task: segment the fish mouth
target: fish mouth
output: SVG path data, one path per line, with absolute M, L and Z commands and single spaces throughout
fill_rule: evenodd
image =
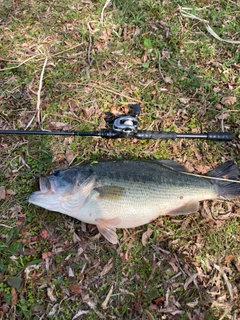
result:
M 56 192 L 56 187 L 54 181 L 48 177 L 40 177 L 39 180 L 39 190 L 34 192 L 29 196 L 28 201 L 29 202 L 47 209 L 52 210 L 53 206 L 54 208 L 60 200 L 59 196 Z
M 50 188 L 51 190 L 51 185 L 49 179 L 46 177 L 40 177 L 39 180 L 39 188 L 41 193 L 45 193 L 49 192 Z
M 38 191 L 42 194 L 52 194 L 56 193 L 56 188 L 55 184 L 53 180 L 48 178 L 49 177 L 40 177 L 39 180 L 39 187 L 40 191 Z

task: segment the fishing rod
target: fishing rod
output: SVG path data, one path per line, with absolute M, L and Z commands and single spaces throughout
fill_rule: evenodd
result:
M 132 106 L 133 113 L 130 115 L 126 115 L 126 114 L 115 117 L 106 118 L 107 124 L 113 128 L 100 131 L 91 131 L 87 132 L 75 131 L 59 131 L 43 130 L 39 131 L 33 130 L 0 130 L 0 134 L 15 135 L 57 135 L 68 136 L 99 137 L 111 139 L 122 138 L 136 138 L 142 140 L 158 139 L 167 140 L 171 139 L 174 140 L 177 138 L 198 139 L 202 139 L 218 141 L 229 141 L 233 140 L 233 134 L 226 132 L 209 132 L 196 134 L 188 133 L 164 132 L 158 131 L 138 130 L 138 125 L 139 123 L 137 119 L 140 113 L 141 109 L 140 105 L 136 104 Z

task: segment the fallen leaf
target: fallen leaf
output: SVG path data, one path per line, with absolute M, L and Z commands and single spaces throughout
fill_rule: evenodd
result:
M 9 277 L 7 281 L 8 284 L 14 288 L 19 289 L 21 287 L 22 283 L 22 278 L 20 277 Z
M 44 229 L 45 230 L 41 230 L 40 235 L 43 239 L 47 239 L 48 237 L 48 231 Z
M 48 316 L 49 317 L 51 317 L 57 313 L 59 309 L 59 304 L 54 304 L 56 305 L 53 305 L 52 309 L 49 311 Z
M 18 191 L 17 190 L 7 189 L 6 192 L 8 195 L 16 195 Z
M 185 304 L 191 308 L 193 308 L 197 306 L 199 302 L 198 299 L 198 297 L 195 301 L 187 303 Z
M 168 76 L 164 78 L 164 82 L 167 83 L 172 84 L 173 82 L 172 78 L 169 76 Z
M 65 156 L 66 154 L 66 159 L 69 164 L 72 163 L 72 162 L 75 157 L 71 149 L 67 149 L 66 153 Z
M 159 304 L 164 302 L 165 300 L 165 298 L 164 297 L 160 297 L 158 298 L 157 298 L 153 300 L 154 304 Z
M 72 319 L 73 320 L 78 319 L 81 315 L 89 313 L 89 311 L 83 310 L 79 310 Z
M 57 122 L 50 122 L 50 124 L 53 128 L 57 129 L 61 129 L 67 126 L 69 123 Z
M 47 294 L 49 298 L 51 301 L 52 302 L 56 302 L 57 300 L 55 296 L 53 294 L 53 289 L 49 287 L 48 289 L 47 287 Z
M 108 273 L 112 268 L 113 266 L 112 259 L 109 260 L 109 261 L 104 267 L 100 274 L 100 277 L 102 277 Z
M 11 305 L 12 307 L 15 306 L 18 300 L 16 289 L 12 287 L 11 290 Z
M 151 235 L 152 235 L 153 231 L 152 229 L 148 228 L 147 231 L 142 234 L 142 242 L 143 246 L 146 246 L 147 242 Z
M 226 265 L 227 263 L 227 265 L 231 263 L 231 262 L 234 258 L 234 256 L 232 255 L 226 255 L 224 261 Z
M 70 284 L 69 287 L 70 291 L 74 294 L 78 294 L 82 292 L 82 287 L 80 285 L 76 284 Z
M 50 252 L 43 252 L 42 255 L 42 259 L 48 259 L 46 258 L 51 257 L 52 253 Z
M 183 104 L 187 104 L 190 100 L 190 98 L 179 98 L 179 101 L 183 103 Z
M 1 186 L 0 189 L 0 200 L 4 200 L 6 197 L 6 187 L 5 186 Z
M 184 290 L 187 290 L 187 288 L 189 285 L 190 284 L 195 281 L 195 280 L 198 276 L 198 273 L 197 273 L 190 275 L 188 279 L 186 281 L 184 285 Z
M 235 102 L 236 104 L 237 98 L 233 96 L 226 96 L 228 97 L 224 97 L 221 99 L 221 103 L 224 105 L 233 105 Z

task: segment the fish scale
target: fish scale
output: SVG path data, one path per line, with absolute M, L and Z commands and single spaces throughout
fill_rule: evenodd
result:
M 84 222 L 96 225 L 99 231 L 112 243 L 118 243 L 116 228 L 127 228 L 136 227 L 151 222 L 159 216 L 189 214 L 198 210 L 199 201 L 210 199 L 227 198 L 232 198 L 240 196 L 240 182 L 238 178 L 239 170 L 233 161 L 229 161 L 209 173 L 207 177 L 189 175 L 184 167 L 173 161 L 166 160 L 162 161 L 133 161 L 122 160 L 118 161 L 110 161 L 76 167 L 61 171 L 47 177 L 40 178 L 40 191 L 34 192 L 29 198 L 29 202 L 40 206 L 52 211 L 56 211 L 66 214 Z M 225 179 L 216 180 L 220 177 Z M 226 180 L 233 179 L 233 181 Z

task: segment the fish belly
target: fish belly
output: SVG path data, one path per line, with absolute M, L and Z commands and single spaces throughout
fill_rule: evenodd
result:
M 96 224 L 99 219 L 110 221 L 113 227 L 122 228 L 131 228 L 146 224 L 151 222 L 159 216 L 187 214 L 197 211 L 199 201 L 203 200 L 216 198 L 216 194 L 215 191 L 205 187 L 200 188 L 182 187 L 168 188 L 160 185 L 148 187 L 139 184 L 136 186 L 132 185 L 131 188 L 127 188 L 124 194 L 118 200 L 104 197 L 102 198 L 95 194 L 89 197 L 89 198 L 77 214 L 76 218 L 87 223 Z M 115 220 L 117 224 L 113 224 Z

